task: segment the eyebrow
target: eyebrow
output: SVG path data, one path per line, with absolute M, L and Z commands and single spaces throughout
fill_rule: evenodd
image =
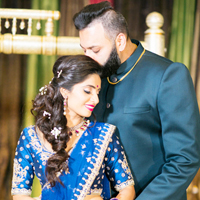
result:
M 95 86 L 91 85 L 87 85 L 83 87 L 88 87 L 88 86 L 93 88 L 96 89 L 101 90 L 101 88 L 96 88 Z
M 90 49 L 95 48 L 99 46 L 94 46 L 94 45 L 90 47 L 87 48 Z M 81 48 L 85 49 L 85 47 L 83 47 L 80 43 Z

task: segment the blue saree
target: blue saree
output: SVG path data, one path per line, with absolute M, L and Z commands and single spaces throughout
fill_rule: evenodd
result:
M 94 126 L 92 122 L 89 126 L 83 133 L 76 144 L 70 152 L 68 162 L 69 169 L 58 174 L 58 175 L 64 185 L 63 187 L 60 183 L 56 183 L 55 187 L 50 187 L 50 186 L 45 177 L 45 166 L 48 159 L 53 153 L 45 148 L 42 144 L 37 134 L 34 126 L 29 127 L 24 129 L 19 140 L 14 161 L 14 168 L 11 195 L 21 194 L 26 195 L 31 195 L 31 188 L 34 174 L 39 178 L 42 188 L 42 200 L 53 200 L 57 199 L 62 200 L 83 200 L 87 194 L 92 194 L 101 195 L 104 200 L 111 198 L 108 178 L 113 186 L 118 191 L 129 185 L 133 185 L 134 183 L 123 149 L 119 142 L 118 138 L 113 134 L 115 130 L 115 126 L 109 124 L 96 122 Z

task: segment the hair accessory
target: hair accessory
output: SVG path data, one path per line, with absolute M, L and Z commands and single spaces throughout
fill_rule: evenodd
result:
M 48 119 L 50 119 L 51 115 L 49 112 L 45 111 L 43 112 L 43 116 L 48 116 Z
M 55 129 L 51 130 L 52 135 L 56 136 L 55 137 L 56 140 L 59 135 L 60 135 L 61 131 L 62 128 L 60 126 L 59 128 L 55 127 L 53 128 Z
M 80 131 L 84 131 L 86 129 L 90 122 L 89 120 L 83 119 L 84 120 L 79 123 L 79 124 L 75 126 L 70 128 L 68 126 L 68 132 L 70 139 L 72 137 L 73 133 L 71 132 L 75 132 L 76 136 L 79 136 Z
M 57 75 L 58 73 L 57 78 L 61 78 L 60 77 L 62 73 L 62 70 L 58 71 L 57 70 Z
M 54 76 L 51 80 L 50 82 L 49 80 L 49 84 L 51 84 L 54 78 Z
M 63 115 L 66 115 L 66 110 L 67 100 L 67 96 L 63 101 L 63 108 L 64 110 Z
M 46 94 L 47 90 L 47 85 L 44 86 L 39 89 L 40 95 L 42 95 Z

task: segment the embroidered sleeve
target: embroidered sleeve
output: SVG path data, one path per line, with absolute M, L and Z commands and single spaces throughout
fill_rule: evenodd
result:
M 34 175 L 33 166 L 33 162 L 32 157 L 30 151 L 30 147 L 28 139 L 25 133 L 27 131 L 23 131 L 21 134 L 20 139 L 19 139 L 15 154 L 13 170 L 12 186 L 11 193 L 13 195 L 21 194 L 19 195 L 31 195 L 32 184 Z
M 106 167 L 106 172 L 111 182 L 111 183 L 117 191 L 119 191 L 127 186 L 132 185 L 134 185 L 134 181 L 126 158 L 125 153 L 116 135 L 114 133 L 110 142 L 107 150 L 105 159 Z

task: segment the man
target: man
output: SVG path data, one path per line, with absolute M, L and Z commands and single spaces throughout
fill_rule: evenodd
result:
M 190 75 L 186 67 L 180 63 L 175 63 L 163 57 L 159 56 L 144 49 L 139 41 L 135 40 L 130 40 L 127 25 L 123 16 L 115 11 L 113 9 L 107 1 L 102 3 L 89 5 L 84 8 L 74 16 L 74 23 L 79 32 L 80 40 L 80 44 L 86 55 L 91 57 L 102 65 L 105 77 L 102 81 L 102 90 L 100 93 L 100 102 L 95 111 L 98 121 L 108 122 L 117 126 L 117 131 L 124 147 L 135 181 L 135 187 L 137 196 L 137 200 L 186 200 L 186 189 L 194 177 L 199 168 L 200 162 L 200 117 L 195 93 Z

